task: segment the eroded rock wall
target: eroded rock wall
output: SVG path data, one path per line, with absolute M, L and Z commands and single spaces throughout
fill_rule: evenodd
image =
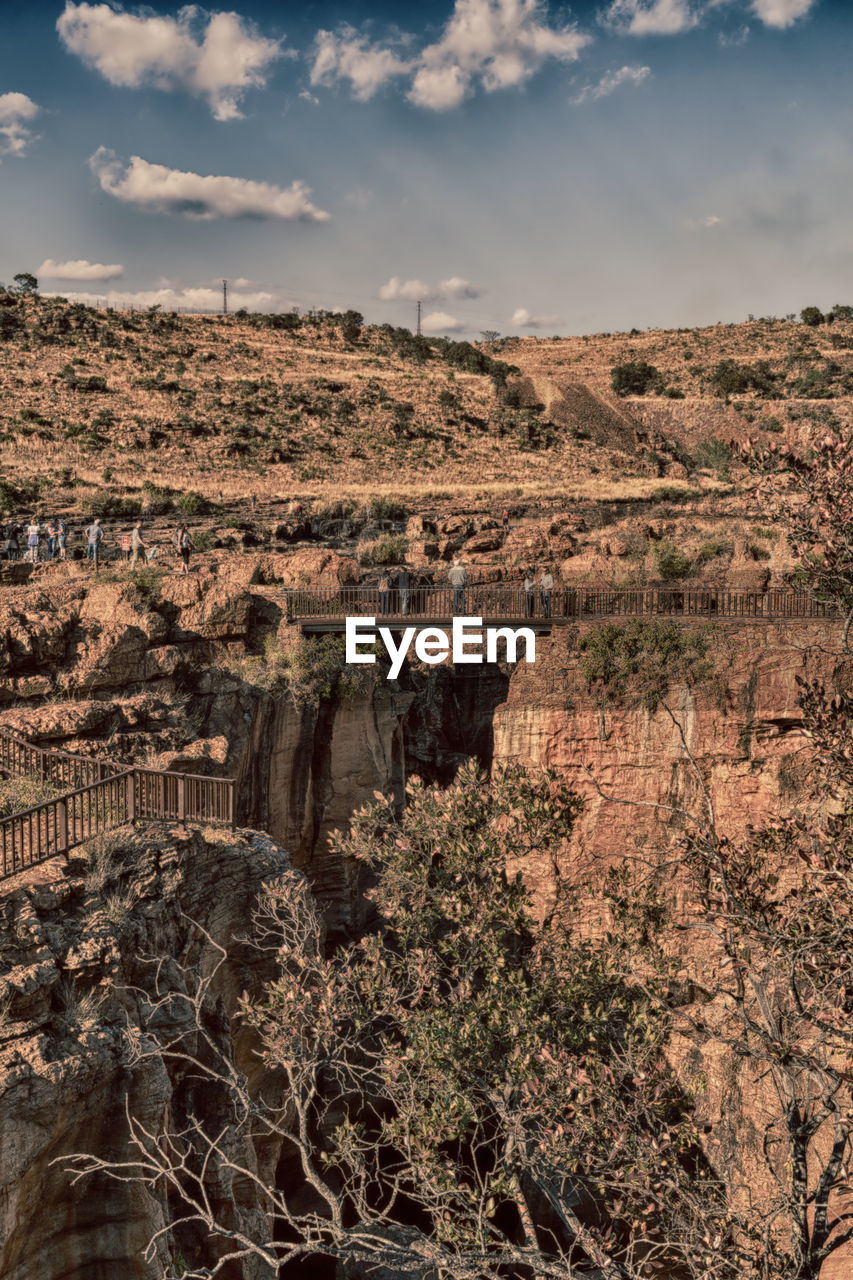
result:
M 134 987 L 151 991 L 153 969 L 146 957 L 164 957 L 166 981 L 181 990 L 180 963 L 195 964 L 202 974 L 210 972 L 218 957 L 189 922 L 198 922 L 229 955 L 215 977 L 213 992 L 219 1002 L 216 1024 L 223 1043 L 258 1087 L 263 1083 L 249 1045 L 231 1037 L 228 1020 L 242 991 L 257 992 L 269 974 L 257 953 L 239 945 L 262 882 L 286 869 L 288 856 L 266 836 L 254 832 L 200 834 L 173 827 L 167 834 L 116 837 L 114 882 L 78 861 L 67 874 L 58 859 L 0 886 L 0 1277 L 16 1280 L 156 1280 L 167 1260 L 163 1245 L 146 1261 L 147 1244 L 164 1222 L 164 1192 L 93 1175 L 74 1185 L 58 1159 L 78 1151 L 120 1160 L 127 1154 L 125 1106 L 153 1132 L 187 1089 L 181 1070 L 153 1059 L 131 1070 L 126 1063 L 123 1028 L 144 1026 L 146 1014 Z M 223 1210 L 250 1230 L 263 1231 L 262 1210 L 254 1198 L 214 1185 Z M 250 1266 L 228 1274 L 239 1280 L 267 1280 Z M 196 1243 L 190 1237 L 181 1244 L 188 1262 Z M 201 1251 L 194 1260 L 211 1265 L 215 1257 Z M 259 1157 L 244 1144 L 239 1154 L 252 1161 Z M 260 1158 L 274 1165 L 276 1152 L 263 1152 Z

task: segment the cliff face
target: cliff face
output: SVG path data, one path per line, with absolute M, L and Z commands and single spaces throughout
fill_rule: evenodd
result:
M 152 1060 L 130 1071 L 125 1060 L 123 1029 L 144 1029 L 146 1017 L 139 990 L 151 991 L 153 970 L 146 957 L 166 957 L 166 978 L 171 988 L 181 990 L 180 962 L 198 965 L 202 974 L 209 973 L 218 956 L 189 923 L 194 921 L 231 954 L 216 976 L 213 992 L 221 1003 L 215 1016 L 224 1044 L 231 1044 L 227 1021 L 242 991 L 257 992 L 267 975 L 257 955 L 233 942 L 246 928 L 261 882 L 285 869 L 287 856 L 264 835 L 174 831 L 166 838 L 121 835 L 85 867 L 79 859 L 67 874 L 57 860 L 0 887 L 0 1274 L 6 1280 L 154 1280 L 167 1260 L 162 1249 L 146 1262 L 144 1250 L 164 1220 L 164 1192 L 93 1176 L 72 1185 L 69 1173 L 56 1161 L 73 1152 L 95 1153 L 104 1158 L 122 1158 L 126 1136 L 125 1105 L 153 1131 L 191 1088 L 180 1070 Z M 250 1229 L 261 1211 L 251 1195 L 215 1185 L 222 1209 Z M 259 1086 L 257 1064 L 238 1036 L 233 1043 L 234 1060 Z M 195 1241 L 184 1244 L 188 1261 Z M 240 1280 L 255 1276 L 247 1267 Z
M 814 623 L 790 629 L 766 624 L 719 628 L 709 634 L 709 655 L 714 667 L 713 679 L 693 687 L 675 679 L 654 714 L 630 694 L 616 701 L 598 697 L 587 687 L 569 633 L 555 633 L 550 641 L 538 644 L 535 668 L 516 667 L 506 700 L 496 711 L 494 721 L 494 763 L 518 762 L 524 765 L 556 768 L 585 799 L 566 864 L 594 884 L 609 863 L 630 853 L 665 848 L 683 825 L 671 806 L 699 815 L 704 804 L 699 775 L 712 801 L 719 830 L 728 835 L 803 804 L 808 765 L 808 744 L 797 702 L 797 676 L 851 682 L 853 663 L 833 654 L 828 624 Z M 547 876 L 537 887 L 547 895 Z

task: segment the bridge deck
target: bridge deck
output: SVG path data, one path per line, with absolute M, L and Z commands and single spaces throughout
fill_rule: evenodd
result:
M 454 617 L 480 618 L 486 626 L 529 626 L 540 632 L 583 621 L 660 617 L 728 621 L 831 620 L 840 616 L 835 603 L 820 601 L 805 593 L 782 589 L 767 592 L 685 587 L 614 589 L 595 587 L 557 587 L 546 601 L 537 590 L 530 598 L 518 584 L 478 584 L 455 591 L 446 587 L 415 586 L 407 592 L 396 589 L 382 592 L 374 587 L 343 586 L 335 588 L 290 591 L 283 594 L 288 616 L 306 632 L 344 631 L 347 617 L 372 617 L 377 624 L 397 629 L 410 625 L 450 628 Z

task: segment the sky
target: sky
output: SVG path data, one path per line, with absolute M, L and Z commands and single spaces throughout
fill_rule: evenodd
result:
M 419 300 L 424 332 L 476 339 L 481 333 L 547 335 L 701 325 L 853 302 L 853 4 L 848 0 L 603 0 L 567 6 L 540 0 L 423 0 L 417 5 L 236 0 L 236 8 L 34 0 L 0 0 L 0 282 L 26 270 L 38 276 L 41 290 L 94 302 L 206 310 L 218 308 L 226 277 L 231 308 L 359 310 L 369 322 L 415 327 Z

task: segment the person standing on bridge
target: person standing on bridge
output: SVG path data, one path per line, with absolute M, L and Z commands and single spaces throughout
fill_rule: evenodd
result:
M 135 565 L 145 560 L 146 545 L 142 537 L 141 530 L 141 522 L 137 521 L 131 534 L 130 539 L 131 565 Z
M 28 554 L 29 558 L 33 563 L 37 562 L 39 555 L 39 542 L 41 527 L 35 516 L 32 516 L 26 530 L 27 536 Z
M 528 568 L 524 582 L 525 606 L 525 615 L 529 618 L 534 616 L 535 610 L 535 595 L 536 587 L 534 569 Z
M 540 601 L 542 605 L 544 617 L 550 618 L 551 614 L 551 600 L 554 583 L 554 578 L 549 566 L 547 566 L 540 572 L 539 590 L 540 588 Z
M 467 582 L 467 571 L 456 556 L 447 578 L 452 585 L 454 594 L 453 605 L 453 612 L 458 613 L 463 610 L 465 589 Z
M 406 565 L 402 565 L 398 571 L 397 580 L 397 588 L 399 592 L 400 606 L 400 614 L 405 617 L 408 613 L 410 597 L 410 577 L 408 569 Z
M 100 524 L 99 518 L 95 517 L 90 525 L 86 528 L 85 533 L 87 541 L 86 558 L 92 560 L 94 565 L 95 570 L 97 573 L 99 560 L 99 550 L 103 535 L 103 530 Z
M 389 614 L 391 605 L 391 578 L 390 571 L 386 569 L 381 571 L 378 583 L 379 601 L 379 612 L 383 614 Z

